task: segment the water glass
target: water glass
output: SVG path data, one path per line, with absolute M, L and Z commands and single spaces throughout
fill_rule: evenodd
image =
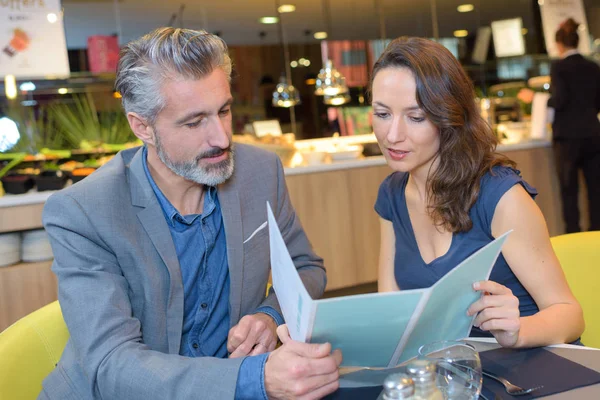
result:
M 419 350 L 419 357 L 435 362 L 437 366 L 436 379 L 436 383 L 446 400 L 477 400 L 481 391 L 482 383 L 482 370 L 479 355 L 473 346 L 467 343 L 460 341 L 441 341 L 421 346 Z

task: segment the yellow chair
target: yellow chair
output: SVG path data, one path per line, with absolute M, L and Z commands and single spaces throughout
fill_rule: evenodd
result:
M 56 301 L 24 317 L 0 333 L 0 400 L 16 399 L 21 400 L 36 399 L 42 389 L 42 382 L 49 373 L 54 369 L 60 358 L 70 335 L 63 319 L 59 303 Z M 268 283 L 267 288 L 267 293 L 272 284 Z
M 586 327 L 581 340 L 587 346 L 600 348 L 600 231 L 593 231 L 561 235 L 551 238 L 551 243 L 565 273 L 569 286 L 580 303 L 584 312 Z
M 56 301 L 24 317 L 0 333 L 0 399 L 16 399 L 21 400 L 36 399 L 42 389 L 42 380 L 54 369 L 60 358 L 69 337 L 69 332 L 63 319 L 62 314 L 58 301 Z

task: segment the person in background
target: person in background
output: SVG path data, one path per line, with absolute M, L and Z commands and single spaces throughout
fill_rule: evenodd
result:
M 308 344 L 292 341 L 283 322 L 278 301 L 273 290 L 264 298 L 270 269 L 266 203 L 270 202 L 290 254 L 311 297 L 319 298 L 325 289 L 326 277 L 322 259 L 314 253 L 289 199 L 281 163 L 276 154 L 232 143 L 230 75 L 232 66 L 224 41 L 203 31 L 160 28 L 123 47 L 115 81 L 131 128 L 144 147 L 125 150 L 85 180 L 51 196 L 45 205 L 43 219 L 55 256 L 52 269 L 58 277 L 59 299 L 70 337 L 56 369 L 44 380 L 41 399 L 253 399 L 320 398 L 336 390 L 341 354 L 328 344 Z M 276 349 L 278 333 L 283 345 Z
M 381 292 L 429 287 L 474 252 L 506 232 L 512 230 L 492 271 L 490 281 L 474 282 L 473 289 L 485 294 L 466 311 L 470 315 L 476 315 L 472 336 L 494 336 L 501 345 L 507 347 L 529 347 L 576 341 L 584 329 L 582 310 L 569 288 L 550 242 L 544 218 L 533 199 L 538 192 L 523 180 L 512 161 L 495 152 L 497 140 L 490 127 L 481 117 L 475 104 L 473 86 L 459 63 L 448 50 L 438 43 L 424 39 L 402 37 L 391 42 L 374 66 L 371 84 L 374 132 L 388 165 L 395 171 L 381 183 L 375 206 L 381 225 L 381 241 L 378 285 Z
M 567 233 L 581 231 L 578 201 L 579 187 L 579 169 L 583 171 L 587 188 L 589 211 L 589 230 L 600 230 L 600 122 L 598 118 L 600 111 L 600 66 L 584 57 L 576 51 L 579 44 L 578 24 L 570 18 L 560 26 L 555 35 L 556 45 L 561 58 L 551 65 L 551 97 L 548 102 L 548 106 L 556 109 L 553 124 L 553 147 L 561 191 L 563 214 Z

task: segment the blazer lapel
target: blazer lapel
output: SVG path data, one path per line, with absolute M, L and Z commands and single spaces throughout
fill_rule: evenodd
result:
M 130 181 L 132 204 L 141 208 L 137 215 L 143 227 L 160 256 L 160 260 L 156 260 L 158 265 L 163 264 L 167 267 L 170 276 L 169 293 L 160 293 L 168 301 L 167 314 L 167 329 L 169 353 L 174 354 L 179 354 L 182 331 L 184 307 L 184 293 L 180 267 L 173 241 L 161 207 L 147 179 L 143 165 L 143 149 L 140 149 L 131 161 L 130 168 Z
M 232 327 L 239 321 L 241 313 L 241 305 L 243 286 L 243 236 L 241 211 L 239 195 L 234 182 L 235 177 L 231 179 L 223 184 L 218 186 L 218 196 L 222 212 L 226 238 L 227 253 L 230 281 L 230 323 Z

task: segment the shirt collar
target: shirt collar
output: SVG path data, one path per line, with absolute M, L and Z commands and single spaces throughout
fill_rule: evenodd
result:
M 562 56 L 561 58 L 564 59 L 568 57 L 579 53 L 578 49 L 570 49 L 572 50 L 565 51 Z
M 145 145 L 143 151 L 143 167 L 147 178 L 154 192 L 166 218 L 168 223 L 172 226 L 175 226 L 176 221 L 190 225 L 199 217 L 205 218 L 207 216 L 211 214 L 216 207 L 216 187 L 212 186 L 205 186 L 205 191 L 203 213 L 184 216 L 182 216 L 174 206 L 170 202 L 158 187 L 150 173 L 147 162 L 147 147 Z

